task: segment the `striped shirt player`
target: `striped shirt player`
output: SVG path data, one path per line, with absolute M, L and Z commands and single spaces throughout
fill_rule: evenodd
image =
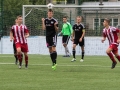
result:
M 118 53 L 118 47 L 120 40 L 120 30 L 114 27 L 110 26 L 109 27 L 110 21 L 110 20 L 106 18 L 106 20 L 105 18 L 103 24 L 105 28 L 103 30 L 103 35 L 102 44 L 106 39 L 107 38 L 108 38 L 109 44 L 109 46 L 107 50 L 106 51 L 107 54 L 110 58 L 112 62 L 112 66 L 111 69 L 115 68 L 115 67 L 117 63 L 115 59 L 114 58 L 113 53 L 115 55 L 119 62 L 120 60 L 120 55 Z
M 11 31 L 12 31 L 14 36 L 13 35 L 14 39 L 14 43 L 16 44 L 16 48 L 18 48 L 20 44 L 23 45 L 27 46 L 26 47 L 26 48 L 23 49 L 23 48 L 20 49 L 24 52 L 28 52 L 27 41 L 26 37 L 25 36 L 26 33 L 28 33 L 28 30 L 26 26 L 22 24 L 20 26 L 18 25 L 13 25 Z
M 118 36 L 117 33 L 119 33 L 119 29 L 115 28 L 116 27 L 109 26 L 109 28 L 108 29 L 104 28 L 103 31 L 103 37 L 107 37 L 109 42 L 109 46 L 110 45 L 114 44 L 118 46 L 120 44 L 116 41 L 118 40 Z
M 15 47 L 16 47 L 18 59 L 19 59 L 19 67 L 21 70 L 22 64 L 22 58 L 23 56 L 21 52 L 20 54 L 19 47 L 24 54 L 25 56 L 25 68 L 29 67 L 28 66 L 28 57 L 27 53 L 28 51 L 28 47 L 27 40 L 25 36 L 28 32 L 29 34 L 29 32 L 26 26 L 22 24 L 20 25 L 13 25 L 11 29 L 11 31 L 13 34 Z

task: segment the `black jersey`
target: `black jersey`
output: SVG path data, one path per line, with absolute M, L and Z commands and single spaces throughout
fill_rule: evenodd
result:
M 46 33 L 47 38 L 48 37 L 52 37 L 56 35 L 56 31 L 54 25 L 57 21 L 56 19 L 52 18 L 51 19 L 47 18 L 45 20 Z M 57 24 L 57 26 L 58 26 L 58 25 Z
M 75 38 L 76 39 L 80 39 L 83 33 L 83 29 L 85 29 L 84 25 L 82 24 L 77 25 L 79 24 L 75 24 L 74 26 L 73 24 L 73 29 L 75 33 L 74 39 Z

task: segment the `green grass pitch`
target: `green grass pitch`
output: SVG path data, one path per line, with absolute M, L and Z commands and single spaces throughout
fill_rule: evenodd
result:
M 110 59 L 106 56 L 85 56 L 85 58 L 84 62 L 79 62 L 80 58 L 80 56 L 77 56 L 77 61 L 75 62 L 70 62 L 70 61 L 72 58 L 73 57 L 67 58 L 61 56 L 58 56 L 58 61 L 57 59 L 58 64 L 57 68 L 54 72 L 51 68 L 51 61 L 49 56 L 43 55 L 29 55 L 29 68 L 27 69 L 24 68 L 24 64 L 22 68 L 23 69 L 18 69 L 18 66 L 14 64 L 14 59 L 13 55 L 2 55 L 1 53 L 0 58 L 0 90 L 119 90 L 120 88 L 120 64 L 118 63 L 115 69 L 111 69 L 111 63 Z

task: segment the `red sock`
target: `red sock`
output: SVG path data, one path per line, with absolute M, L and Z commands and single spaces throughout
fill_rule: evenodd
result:
M 120 63 L 120 56 L 115 57 L 117 58 Z
M 112 53 L 107 53 L 107 54 L 110 58 L 112 61 L 112 62 L 116 62 L 116 59 L 115 61 L 114 57 Z
M 27 68 L 28 64 L 28 56 L 26 54 L 25 59 L 25 65 Z
M 20 54 L 17 55 L 19 61 L 20 67 L 22 64 L 22 55 Z

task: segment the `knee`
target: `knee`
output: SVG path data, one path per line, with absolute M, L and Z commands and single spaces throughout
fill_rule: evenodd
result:
M 68 45 L 64 44 L 62 45 L 65 47 Z

